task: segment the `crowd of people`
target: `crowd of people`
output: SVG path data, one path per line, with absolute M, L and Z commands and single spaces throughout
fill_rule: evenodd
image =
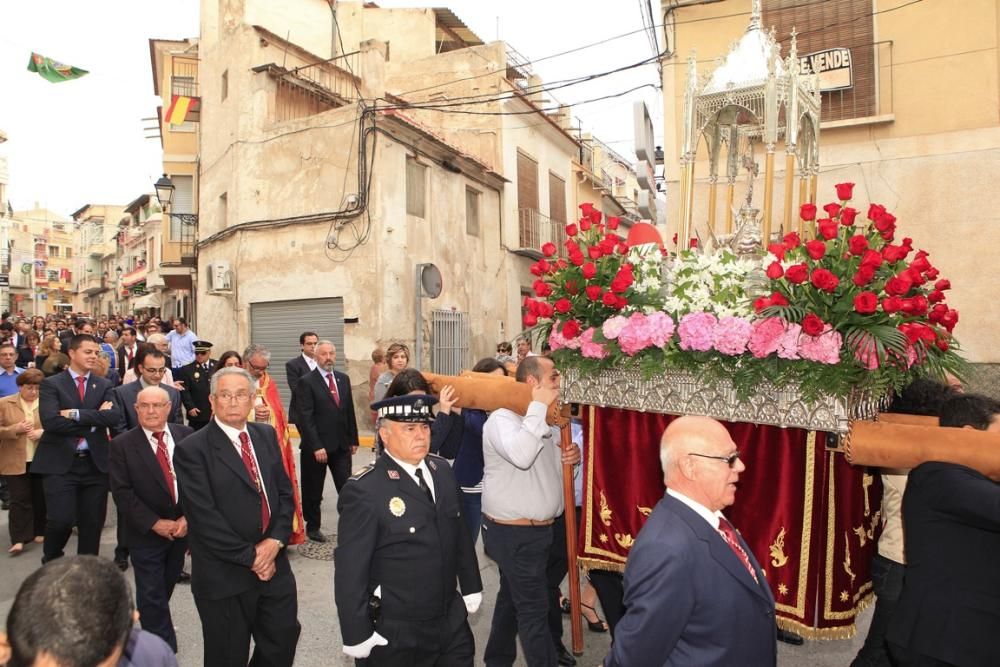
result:
M 467 617 L 480 612 L 484 592 L 475 545 L 481 534 L 485 553 L 498 566 L 499 586 L 482 659 L 489 667 L 511 667 L 520 656 L 529 667 L 577 664 L 562 639 L 565 603 L 560 586 L 568 572 L 562 474 L 581 462 L 580 428 L 567 447 L 545 415 L 559 399 L 561 376 L 551 357 L 533 352 L 528 338 L 502 343 L 472 371 L 505 378 L 497 392 L 522 384 L 532 398 L 526 411 L 464 409 L 453 386 L 433 388 L 410 362 L 410 350 L 401 342 L 373 352 L 368 397 L 376 428 L 375 461 L 351 474 L 360 439 L 351 378 L 335 369 L 337 347 L 310 330 L 299 334 L 301 353 L 283 364 L 291 399 L 286 415 L 272 370 L 271 352 L 259 343 L 212 358 L 213 343 L 198 338 L 184 320 L 4 318 L 0 331 L 0 457 L 13 558 L 40 544 L 42 566 L 23 583 L 0 638 L 0 665 L 175 665 L 178 642 L 169 603 L 176 584 L 189 581 L 202 626 L 205 666 L 293 665 L 299 634 L 297 587 L 287 548 L 307 542 L 325 543 L 321 506 L 328 469 L 338 496 L 337 544 L 334 553 L 334 595 L 344 653 L 366 665 L 473 665 L 477 649 Z M 635 540 L 624 576 L 593 572 L 583 596 L 588 628 L 612 634 L 605 666 L 774 664 L 777 660 L 775 603 L 755 555 L 722 512 L 734 503 L 744 463 L 725 425 L 706 417 L 684 416 L 670 422 L 659 445 L 666 493 Z M 981 474 L 953 464 L 929 463 L 886 483 L 887 526 L 874 568 L 879 603 L 866 645 L 855 664 L 997 664 L 987 616 L 996 598 L 995 548 L 1000 488 Z M 986 397 L 941 393 L 934 409 L 942 426 L 999 430 L 1000 405 Z M 119 517 L 115 559 L 97 559 L 110 491 Z M 948 590 L 979 584 L 978 607 L 955 600 Z M 946 640 L 947 631 L 969 637 L 958 649 Z M 75 529 L 78 555 L 63 554 Z M 122 572 L 132 568 L 135 602 Z M 294 456 L 292 425 L 299 435 L 299 456 Z M 598 597 L 609 622 L 597 617 Z

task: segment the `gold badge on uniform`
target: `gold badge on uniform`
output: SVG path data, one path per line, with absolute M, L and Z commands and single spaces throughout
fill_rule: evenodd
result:
M 197 380 L 201 377 L 200 373 L 196 371 L 193 376 L 195 380 Z
M 389 502 L 389 509 L 392 514 L 397 517 L 401 517 L 405 513 L 406 507 L 405 502 L 399 497 L 393 497 Z

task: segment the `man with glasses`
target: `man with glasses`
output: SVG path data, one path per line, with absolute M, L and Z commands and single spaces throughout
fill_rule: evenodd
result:
M 225 667 L 248 664 L 251 637 L 256 648 L 250 664 L 291 667 L 299 634 L 296 585 L 285 550 L 291 535 L 294 506 L 292 491 L 274 429 L 267 424 L 247 422 L 254 396 L 253 379 L 243 368 L 220 368 L 211 378 L 211 403 L 214 417 L 210 424 L 178 444 L 174 458 L 182 505 L 188 522 L 192 567 L 192 591 L 202 624 L 204 641 L 204 665 Z
M 161 637 L 177 653 L 177 641 L 170 612 L 169 601 L 183 567 L 187 546 L 187 522 L 178 501 L 178 493 L 173 462 L 176 444 L 192 433 L 192 429 L 181 424 L 167 424 L 173 405 L 165 386 L 148 386 L 139 392 L 132 407 L 138 419 L 138 426 L 117 436 L 111 441 L 109 453 L 109 477 L 112 494 L 119 509 L 119 544 L 129 551 L 133 565 L 137 608 L 143 629 Z
M 672 421 L 662 436 L 660 456 L 667 491 L 646 522 L 631 549 L 624 576 L 626 614 L 617 625 L 611 650 L 604 667 L 629 667 L 648 664 L 747 665 L 776 665 L 775 603 L 761 569 L 749 547 L 721 512 L 734 503 L 738 479 L 745 468 L 730 434 L 721 423 L 708 417 L 684 416 Z
M 294 497 L 293 530 L 288 544 L 296 545 L 305 542 L 305 529 L 303 520 L 295 462 L 295 457 L 288 428 L 288 423 L 277 386 L 268 372 L 271 356 L 270 352 L 264 345 L 252 344 L 245 349 L 243 357 L 244 367 L 254 380 L 254 399 L 247 419 L 257 422 L 271 425 L 275 430 L 287 474 L 291 482 Z

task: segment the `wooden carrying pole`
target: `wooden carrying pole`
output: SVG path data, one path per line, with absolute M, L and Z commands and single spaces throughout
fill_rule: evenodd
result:
M 577 565 L 577 529 L 576 522 L 573 465 L 563 463 L 564 518 L 565 522 L 567 552 L 569 595 L 571 614 L 571 624 L 572 652 L 579 657 L 583 652 L 582 615 L 580 592 L 580 580 L 579 569 Z M 571 424 L 567 422 L 561 428 L 561 447 L 565 452 L 573 447 L 571 436 Z

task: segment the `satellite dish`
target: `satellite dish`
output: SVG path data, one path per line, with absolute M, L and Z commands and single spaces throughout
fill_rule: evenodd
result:
M 437 298 L 441 294 L 443 287 L 443 282 L 440 270 L 432 262 L 420 265 L 419 277 L 423 295 L 432 299 Z

